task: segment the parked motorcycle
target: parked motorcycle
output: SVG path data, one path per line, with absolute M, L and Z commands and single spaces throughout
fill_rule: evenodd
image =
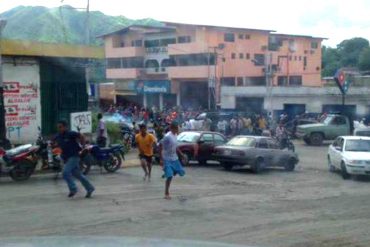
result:
M 287 137 L 280 140 L 279 141 L 280 149 L 287 149 L 293 152 L 295 152 L 295 147 L 289 136 L 289 134 Z
M 92 166 L 96 165 L 100 167 L 101 171 L 103 167 L 107 172 L 112 173 L 117 171 L 121 167 L 122 163 L 122 159 L 124 159 L 124 146 L 119 144 L 105 148 L 101 148 L 97 145 L 86 145 L 81 152 L 81 167 L 83 174 L 87 175 L 89 172 Z
M 28 179 L 34 171 L 35 167 L 37 163 L 37 157 L 36 153 L 39 149 L 38 146 L 34 146 L 30 144 L 25 144 L 27 145 L 22 145 L 16 148 L 5 151 L 4 149 L 0 148 L 0 174 L 3 175 L 7 174 L 15 181 L 23 181 Z

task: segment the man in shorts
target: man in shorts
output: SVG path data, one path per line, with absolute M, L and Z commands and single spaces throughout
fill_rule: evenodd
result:
M 179 160 L 178 155 L 184 156 L 182 152 L 177 148 L 177 136 L 179 129 L 177 122 L 172 122 L 170 126 L 170 130 L 164 137 L 160 143 L 160 149 L 161 159 L 160 163 L 163 168 L 165 179 L 166 177 L 165 188 L 165 199 L 169 200 L 171 199 L 169 191 L 170 186 L 173 176 L 177 175 L 183 176 L 185 175 L 185 171 L 182 166 Z
M 151 134 L 147 133 L 147 129 L 147 128 L 145 124 L 143 123 L 139 124 L 139 132 L 135 137 L 137 148 L 138 146 L 140 162 L 145 174 L 143 179 L 146 180 L 147 178 L 149 182 L 151 177 L 152 164 L 153 150 L 153 146 L 156 142 L 156 138 Z

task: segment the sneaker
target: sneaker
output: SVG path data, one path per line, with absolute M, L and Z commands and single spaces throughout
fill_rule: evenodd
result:
M 96 190 L 95 189 L 91 189 L 93 190 L 87 192 L 85 198 L 91 198 L 92 197 L 92 193 Z
M 68 194 L 68 198 L 72 198 L 76 195 L 77 191 L 73 191 L 75 192 L 71 192 Z

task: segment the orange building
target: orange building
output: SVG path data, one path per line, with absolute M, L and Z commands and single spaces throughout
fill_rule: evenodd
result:
M 248 110 L 273 110 L 280 109 L 290 101 L 282 93 L 286 87 L 290 91 L 302 88 L 322 87 L 321 74 L 321 43 L 323 39 L 309 36 L 278 34 L 271 30 L 263 30 L 214 26 L 184 24 L 164 22 L 162 27 L 134 25 L 102 36 L 104 40 L 107 63 L 106 75 L 108 79 L 115 82 L 117 101 L 133 101 L 146 106 L 156 105 L 161 108 L 166 105 L 180 105 L 186 107 L 216 108 Z M 292 104 L 302 105 L 291 93 Z M 285 102 L 279 102 L 279 94 Z

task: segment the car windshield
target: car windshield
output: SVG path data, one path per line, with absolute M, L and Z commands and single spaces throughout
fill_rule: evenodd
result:
M 345 147 L 345 151 L 358 152 L 370 152 L 370 140 L 347 140 L 346 143 Z
M 255 138 L 251 137 L 233 137 L 227 144 L 227 145 L 234 146 L 253 147 L 254 147 L 256 142 Z
M 324 124 L 329 125 L 331 122 L 333 118 L 333 116 L 326 116 L 325 118 L 321 119 L 321 121 L 320 122 Z
M 177 138 L 178 141 L 180 142 L 191 143 L 196 142 L 196 140 L 200 137 L 200 133 L 194 132 L 184 132 L 180 134 L 179 134 Z

